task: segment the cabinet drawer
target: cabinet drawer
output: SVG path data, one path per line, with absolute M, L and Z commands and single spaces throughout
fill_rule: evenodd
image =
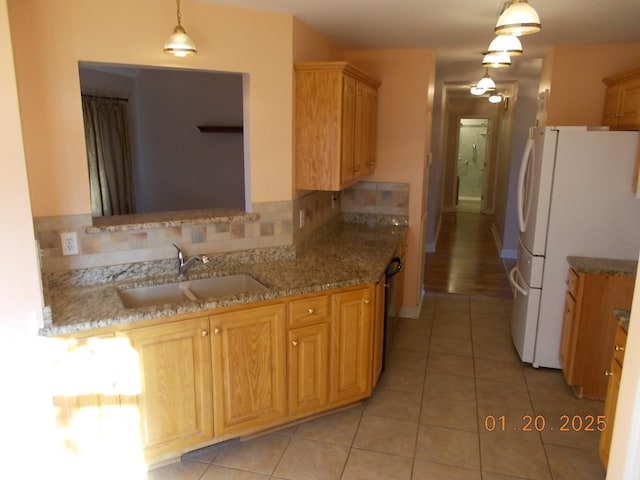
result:
M 292 301 L 289 304 L 289 310 L 288 327 L 298 327 L 313 324 L 320 322 L 328 321 L 330 317 L 330 305 L 329 296 L 324 295 Z
M 576 295 L 578 283 L 579 278 L 576 272 L 571 268 L 569 268 L 566 282 L 567 292 L 576 300 Z
M 619 325 L 616 329 L 614 348 L 613 357 L 614 361 L 619 362 L 622 366 L 625 351 L 627 338 L 627 334 L 625 330 Z

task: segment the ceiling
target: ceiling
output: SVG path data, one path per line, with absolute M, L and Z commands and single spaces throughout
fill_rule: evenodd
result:
M 219 4 L 292 14 L 328 38 L 346 49 L 430 48 L 435 51 L 437 62 L 481 60 L 481 54 L 493 38 L 493 30 L 504 0 L 209 0 L 200 0 Z M 546 49 L 554 45 L 571 44 L 633 42 L 640 42 L 640 0 L 529 0 L 529 4 L 536 9 L 541 19 L 542 29 L 540 33 L 520 37 L 525 51 L 524 57 L 534 58 L 543 56 Z M 183 11 L 183 15 L 188 29 L 188 13 Z

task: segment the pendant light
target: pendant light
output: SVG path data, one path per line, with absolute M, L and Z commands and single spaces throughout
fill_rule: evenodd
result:
M 522 44 L 518 37 L 514 35 L 497 35 L 490 44 L 487 50 L 486 54 L 502 54 L 512 56 L 522 55 L 523 51 Z
M 488 69 L 486 69 L 486 71 L 485 76 L 480 79 L 477 83 L 476 87 L 482 89 L 486 91 L 491 91 L 496 89 L 496 85 L 494 81 L 491 78 L 488 73 Z
M 180 0 L 176 0 L 177 8 L 177 25 L 172 34 L 164 45 L 164 52 L 170 54 L 180 57 L 182 57 L 196 54 L 197 52 L 194 42 L 189 38 L 181 24 Z
M 541 30 L 541 26 L 540 19 L 537 13 L 527 2 L 527 0 L 510 0 L 509 6 L 500 15 L 495 28 L 495 33 L 499 35 L 513 35 L 518 36 L 536 33 Z
M 484 95 L 482 94 L 486 93 L 486 90 L 482 88 L 478 88 L 477 85 L 472 85 L 470 88 L 470 92 L 472 95 L 479 96 Z
M 491 103 L 499 103 L 503 101 L 503 96 L 500 94 L 494 94 L 488 97 L 488 101 Z
M 503 68 L 511 66 L 511 57 L 505 54 L 490 54 L 488 53 L 484 55 L 482 62 L 482 66 L 488 68 Z

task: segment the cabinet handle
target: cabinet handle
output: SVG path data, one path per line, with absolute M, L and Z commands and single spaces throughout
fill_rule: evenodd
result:
M 605 371 L 604 374 L 606 376 L 612 376 L 614 375 L 613 372 L 607 371 Z
M 615 345 L 614 348 L 615 351 L 625 351 L 625 347 L 623 346 Z
M 201 332 L 201 336 L 204 337 L 208 336 L 208 331 L 206 330 L 202 330 Z
M 297 347 L 298 345 L 298 341 L 294 340 L 293 342 L 292 340 L 292 346 Z
M 220 329 L 216 327 L 214 330 L 214 334 L 218 335 L 220 333 Z
M 308 314 L 314 314 L 315 312 L 316 311 L 312 308 L 309 308 L 308 310 Z

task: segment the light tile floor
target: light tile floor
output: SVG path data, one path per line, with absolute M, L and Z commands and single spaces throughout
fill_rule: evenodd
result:
M 575 399 L 559 371 L 533 368 L 520 362 L 512 345 L 509 329 L 510 300 L 496 298 L 441 294 L 427 296 L 419 319 L 400 319 L 388 365 L 371 398 L 361 404 L 315 420 L 247 441 L 211 447 L 185 455 L 182 462 L 148 472 L 148 480 L 178 479 L 255 480 L 263 479 L 318 480 L 511 480 L 515 479 L 584 480 L 602 480 L 606 476 L 597 454 L 599 433 L 584 431 L 584 419 L 589 415 L 602 415 L 603 402 Z M 575 431 L 560 431 L 562 415 L 575 416 Z M 525 431 L 526 418 L 536 418 L 540 431 Z

